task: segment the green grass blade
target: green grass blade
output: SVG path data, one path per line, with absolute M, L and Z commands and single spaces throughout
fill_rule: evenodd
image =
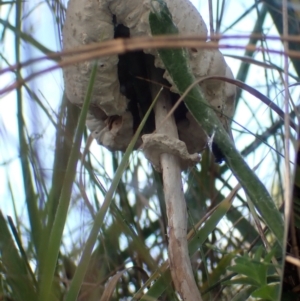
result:
M 210 138 L 214 133 L 214 140 L 224 154 L 226 162 L 249 196 L 256 208 L 260 213 L 268 227 L 273 232 L 279 243 L 282 247 L 283 241 L 283 233 L 284 225 L 282 217 L 280 213 L 277 209 L 269 193 L 253 171 L 249 167 L 238 152 L 215 113 L 209 106 L 204 97 L 198 85 L 193 87 L 186 97 L 184 103 Z M 181 94 L 182 94 L 196 81 L 188 66 L 187 54 L 184 49 L 160 49 L 158 52 L 166 68 Z M 174 34 L 178 34 L 178 30 L 172 21 L 172 17 L 165 3 L 161 0 L 159 0 L 161 11 L 150 14 L 149 19 L 152 33 L 153 35 Z
M 18 27 L 16 27 L 11 24 L 6 20 L 0 19 L 0 24 L 3 25 L 4 28 L 8 28 L 9 29 L 14 33 L 16 38 L 21 39 L 35 47 L 35 48 L 40 50 L 43 53 L 47 55 L 47 54 L 51 54 L 55 53 L 55 52 L 49 49 L 35 39 L 29 35 L 20 30 L 20 28 Z M 53 59 L 56 60 L 58 59 Z
M 50 235 L 46 254 L 42 263 L 42 268 L 39 286 L 39 301 L 44 301 L 51 300 L 51 290 L 58 256 L 63 232 L 71 199 L 72 187 L 76 172 L 77 163 L 80 153 L 80 149 L 82 137 L 85 127 L 85 122 L 90 102 L 97 71 L 97 64 L 95 64 L 92 70 L 88 88 L 84 103 L 81 111 L 73 145 L 67 167 L 65 178 L 58 205 L 54 222 Z
M 99 231 L 112 200 L 113 195 L 116 189 L 126 167 L 127 167 L 130 155 L 143 128 L 151 111 L 153 108 L 158 97 L 152 102 L 152 103 L 144 117 L 135 134 L 127 148 L 125 153 L 118 167 L 109 189 L 106 194 L 103 204 L 100 210 L 95 217 L 94 223 L 86 243 L 78 266 L 66 297 L 65 301 L 75 301 L 77 298 L 83 280 L 88 267 L 93 248 L 96 242 L 98 235 Z
M 31 234 L 32 241 L 35 248 L 36 253 L 39 254 L 39 247 L 40 237 L 42 229 L 40 214 L 37 204 L 37 199 L 34 187 L 32 171 L 31 172 L 30 159 L 29 161 L 30 146 L 26 137 L 26 127 L 23 114 L 24 114 L 23 104 L 24 102 L 22 91 L 22 87 L 18 87 L 16 90 L 17 108 L 17 113 L 18 131 L 20 150 L 20 158 L 22 174 L 23 185 L 26 197 L 26 202 L 27 210 L 29 218 Z M 21 32 L 22 8 L 22 2 L 17 0 L 15 8 L 16 6 L 16 33 Z M 21 61 L 21 44 L 20 37 L 17 33 L 14 38 L 15 38 L 15 58 L 18 65 Z M 18 68 L 16 71 L 16 80 L 21 82 L 23 80 L 22 77 L 21 70 Z
M 267 14 L 267 9 L 265 4 L 263 4 L 261 9 L 260 11 L 252 32 L 253 34 L 257 34 L 262 32 L 262 28 Z M 249 73 L 250 65 L 248 62 L 242 62 L 236 77 L 239 81 L 245 82 Z M 259 40 L 258 38 L 251 37 L 249 40 L 248 45 L 256 45 Z M 237 106 L 239 101 L 243 90 L 238 88 L 236 98 L 237 99 L 236 104 L 236 108 Z M 246 50 L 244 54 L 245 57 L 253 57 L 255 52 L 254 51 Z
M 37 284 L 37 282 L 34 274 L 29 264 L 29 261 L 25 250 L 23 247 L 23 246 L 20 235 L 21 232 L 18 232 L 17 228 L 15 226 L 11 217 L 9 216 L 6 218 L 8 219 L 8 223 L 10 227 L 12 233 L 18 248 L 22 259 L 23 259 L 23 261 L 26 266 L 28 273 L 30 276 L 34 285 L 36 286 Z
M 67 168 L 68 159 L 70 155 L 72 148 L 72 141 L 74 137 L 77 123 L 78 123 L 80 111 L 78 107 L 71 103 L 64 94 L 62 102 L 61 111 L 59 115 L 59 119 L 57 127 L 55 149 L 55 154 L 53 166 L 52 185 L 49 195 L 47 203 L 48 222 L 47 226 L 49 232 L 52 227 L 54 221 L 55 215 L 57 209 L 58 203 L 65 177 Z
M 1 211 L 0 212 L 0 242 L 1 264 L 5 270 L 0 272 L 5 274 L 5 278 L 10 287 L 14 300 L 19 301 L 30 300 L 35 301 L 37 296 L 36 295 L 36 290 L 30 274 L 27 269 L 29 263 L 24 261 L 24 257 L 22 258 L 20 257 L 19 252 L 15 245 L 12 237 Z

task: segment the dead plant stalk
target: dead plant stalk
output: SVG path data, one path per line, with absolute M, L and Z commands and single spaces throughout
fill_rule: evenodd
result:
M 163 153 L 160 158 L 160 162 L 163 176 L 164 193 L 167 211 L 168 223 L 168 230 L 169 244 L 168 249 L 170 269 L 173 281 L 176 289 L 184 300 L 189 301 L 201 301 L 202 299 L 194 278 L 190 261 L 187 242 L 187 214 L 186 203 L 184 198 L 179 160 L 177 157 L 171 154 Z M 169 98 L 168 90 L 164 90 L 160 95 L 155 106 L 155 116 L 156 132 L 167 135 L 170 137 L 178 139 L 178 134 L 177 129 L 173 115 L 166 119 L 165 118 L 173 107 Z

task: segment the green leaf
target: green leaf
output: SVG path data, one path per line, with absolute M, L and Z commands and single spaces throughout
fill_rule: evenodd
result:
M 261 284 L 259 275 L 254 269 L 253 271 L 253 267 L 245 265 L 239 264 L 228 268 L 228 270 L 229 270 L 238 274 L 241 274 L 246 276 L 251 279 L 252 279 L 253 282 L 256 283 L 257 286 L 260 286 Z
M 225 157 L 226 162 L 249 196 L 255 206 L 272 232 L 273 232 L 279 243 L 282 247 L 283 241 L 283 235 L 284 223 L 281 215 L 268 192 L 256 175 L 249 167 L 236 149 L 215 113 L 204 98 L 199 86 L 195 85 L 190 91 L 185 98 L 185 103 L 189 110 L 210 138 L 214 133 L 214 140 L 221 150 Z M 158 52 L 167 70 L 171 76 L 181 95 L 196 81 L 189 68 L 187 51 L 183 49 L 159 49 Z M 149 19 L 152 35 L 177 34 L 178 30 L 172 21 L 172 18 L 166 4 L 161 0 L 157 1 L 161 7 L 160 12 L 150 13 Z
M 223 285 L 227 285 L 229 286 L 238 284 L 243 285 L 250 285 L 256 287 L 260 286 L 259 285 L 259 283 L 251 278 L 247 277 L 237 277 L 239 278 L 235 278 L 235 279 L 222 282 Z
M 256 251 L 254 255 L 254 260 L 259 261 L 261 260 L 263 254 L 263 250 L 264 250 L 262 246 L 259 246 Z
M 254 291 L 251 295 L 252 297 L 259 298 L 272 301 L 277 301 L 280 291 L 280 284 L 273 284 L 271 285 L 265 285 L 261 287 Z
M 236 272 L 240 274 L 243 274 L 251 278 L 255 281 L 260 285 L 265 285 L 267 282 L 267 275 L 268 265 L 265 264 L 261 262 L 246 256 L 242 256 L 244 257 L 239 257 L 235 259 L 235 263 L 237 264 L 229 268 L 229 270 Z
M 230 300 L 233 301 L 243 301 L 248 300 L 248 297 L 250 297 L 251 293 L 256 289 L 251 286 L 249 287 L 245 287 L 247 288 L 243 289 Z

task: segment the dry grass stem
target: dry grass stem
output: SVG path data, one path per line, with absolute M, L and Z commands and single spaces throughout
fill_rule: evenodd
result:
M 184 198 L 179 160 L 176 156 L 169 154 L 162 154 L 160 160 L 163 177 L 164 193 L 167 211 L 168 223 L 168 230 L 169 244 L 168 249 L 170 269 L 174 285 L 176 289 L 184 300 L 191 301 L 201 301 L 202 299 L 198 288 L 195 282 L 188 251 L 187 236 L 187 216 L 186 203 Z M 165 89 L 160 96 L 155 107 L 155 114 L 156 132 L 167 135 L 170 137 L 178 139 L 178 134 L 176 124 L 173 116 L 171 116 L 162 124 L 162 122 L 173 107 L 169 99 L 169 95 Z
M 226 44 L 219 44 L 219 42 L 213 41 L 208 43 L 200 36 L 157 36 L 155 37 L 142 37 L 126 39 L 117 39 L 81 46 L 75 49 L 59 52 L 53 52 L 46 55 L 17 64 L 11 66 L 0 70 L 0 75 L 4 73 L 13 71 L 44 60 L 54 60 L 58 62 L 54 66 L 35 72 L 21 80 L 15 82 L 0 90 L 0 95 L 11 91 L 21 86 L 25 83 L 42 74 L 77 63 L 98 58 L 105 56 L 117 54 L 122 54 L 127 52 L 145 49 L 164 48 L 180 48 L 184 47 L 191 48 L 214 49 L 240 49 L 254 52 L 271 53 L 283 56 L 288 56 L 292 58 L 300 58 L 300 52 L 291 50 L 285 51 L 264 48 L 251 45 L 242 46 Z M 268 38 L 258 35 L 260 37 L 264 39 L 287 41 L 300 41 L 299 37 L 290 36 L 286 37 L 268 37 Z M 249 36 L 219 36 L 223 39 L 244 39 L 249 38 Z M 66 57 L 71 55 L 72 57 L 61 60 L 62 57 Z

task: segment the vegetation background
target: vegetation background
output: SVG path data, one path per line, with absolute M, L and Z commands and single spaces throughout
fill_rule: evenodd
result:
M 0 1 L 1 50 L 0 121 L 0 252 L 0 300 L 43 300 L 43 293 L 50 300 L 157 300 L 180 300 L 170 282 L 167 270 L 162 276 L 157 275 L 157 267 L 163 267 L 167 257 L 167 220 L 161 180 L 139 150 L 133 152 L 123 170 L 119 184 L 114 181 L 120 172 L 116 173 L 123 157 L 119 152 L 111 153 L 93 142 L 88 153 L 88 132 L 79 121 L 80 110 L 65 99 L 61 69 L 56 68 L 58 61 L 50 55 L 61 50 L 61 32 L 65 17 L 66 1 L 53 0 L 27 1 Z M 260 218 L 249 207 L 245 194 L 240 189 L 230 208 L 217 207 L 216 215 L 206 214 L 228 196 L 238 182 L 225 164 L 216 165 L 210 151 L 205 151 L 200 164 L 182 174 L 189 217 L 189 228 L 192 232 L 198 228 L 198 223 L 206 221 L 200 236 L 190 240 L 190 246 L 194 251 L 191 259 L 195 276 L 204 300 L 299 300 L 299 270 L 294 263 L 288 263 L 282 278 L 282 252 L 274 247 L 274 236 L 266 231 L 267 248 L 262 242 L 262 229 L 256 228 Z M 223 34 L 229 37 L 220 41 L 221 49 L 236 78 L 252 87 L 283 110 L 285 106 L 285 89 L 287 84 L 289 114 L 297 124 L 298 120 L 300 61 L 299 41 L 291 41 L 285 45 L 278 39 L 272 38 L 283 34 L 283 16 L 288 17 L 288 34 L 295 36 L 299 35 L 300 0 L 292 0 L 288 2 L 272 0 L 264 1 L 217 0 L 213 1 L 193 1 L 205 20 L 210 33 Z M 281 213 L 287 187 L 294 187 L 292 199 L 294 204 L 293 219 L 294 247 L 298 245 L 297 186 L 298 176 L 294 182 L 295 155 L 297 151 L 297 132 L 285 130 L 283 120 L 270 104 L 266 104 L 258 93 L 245 91 L 246 85 L 237 92 L 236 111 L 232 125 L 234 139 L 237 148 L 268 190 Z M 78 283 L 71 282 L 80 259 L 90 257 L 86 274 L 78 269 L 83 284 L 78 297 L 73 289 Z M 111 186 L 115 190 L 108 213 L 98 214 Z M 69 207 L 67 217 L 59 216 L 60 228 L 55 226 L 55 216 L 58 206 Z M 95 233 L 96 244 L 87 250 L 87 238 Z M 75 131 L 77 124 L 83 132 L 81 143 Z M 59 251 L 57 264 L 48 266 L 56 256 L 55 250 Z M 288 254 L 293 253 L 287 237 L 283 245 L 288 245 Z M 49 58 L 35 62 L 31 59 L 42 56 Z M 284 46 L 289 48 L 288 56 L 283 55 Z M 285 144 L 290 146 L 289 152 L 285 152 Z M 100 224 L 96 232 L 92 225 Z M 63 233 L 61 242 L 59 228 Z M 293 256 L 300 257 L 295 251 Z

